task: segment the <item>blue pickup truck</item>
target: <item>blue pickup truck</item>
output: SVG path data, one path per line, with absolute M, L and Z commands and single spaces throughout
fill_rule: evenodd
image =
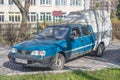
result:
M 73 24 L 65 24 L 67 25 L 63 25 L 49 26 L 47 27 L 43 30 L 37 35 L 36 35 L 34 39 L 28 40 L 17 44 L 12 47 L 10 53 L 9 51 L 8 57 L 11 63 L 12 62 L 18 64 L 20 64 L 24 66 L 32 66 L 48 67 L 53 70 L 60 70 L 64 68 L 64 66 L 65 62 L 71 59 L 87 53 L 92 52 L 93 52 L 93 50 L 97 56 L 102 56 L 104 49 L 105 49 L 104 45 L 105 44 L 101 42 L 97 47 L 95 50 L 92 49 L 96 46 L 96 37 L 91 26 L 91 25 Z

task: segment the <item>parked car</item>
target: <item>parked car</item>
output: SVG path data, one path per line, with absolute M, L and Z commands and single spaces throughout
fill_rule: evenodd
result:
M 109 16 L 106 13 L 106 11 L 100 12 L 102 11 L 87 11 L 83 12 L 73 12 L 68 15 L 63 23 L 66 22 L 69 24 L 64 24 L 51 26 L 46 27 L 43 31 L 38 34 L 34 39 L 28 40 L 18 44 L 14 45 L 8 55 L 9 60 L 14 63 L 18 63 L 24 66 L 32 66 L 49 67 L 53 70 L 60 70 L 64 68 L 64 66 L 65 62 L 71 59 L 79 56 L 85 54 L 92 52 L 97 56 L 102 56 L 105 49 L 111 42 L 112 38 L 111 32 L 112 30 L 111 22 L 110 21 L 110 17 L 105 17 L 106 15 Z M 75 22 L 75 21 L 79 23 L 81 24 L 77 24 Z M 69 23 L 73 23 L 74 22 L 75 24 L 71 24 Z M 90 18 L 94 17 L 93 18 L 93 19 Z M 91 15 L 92 14 L 94 15 Z M 93 22 L 90 22 L 91 21 Z

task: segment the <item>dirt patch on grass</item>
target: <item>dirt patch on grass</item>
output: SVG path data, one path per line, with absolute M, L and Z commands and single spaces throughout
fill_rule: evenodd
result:
M 113 27 L 113 40 L 118 41 L 120 41 L 120 22 L 114 22 L 112 23 Z

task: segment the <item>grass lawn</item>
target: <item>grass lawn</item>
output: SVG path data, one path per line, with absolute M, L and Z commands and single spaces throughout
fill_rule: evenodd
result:
M 6 76 L 0 76 L 0 80 L 120 80 L 120 69 L 115 68 L 113 69 L 105 69 L 97 71 L 89 72 L 91 71 L 73 71 L 64 73 L 54 74 L 39 74 L 29 75 L 25 75 L 19 76 L 21 75 Z

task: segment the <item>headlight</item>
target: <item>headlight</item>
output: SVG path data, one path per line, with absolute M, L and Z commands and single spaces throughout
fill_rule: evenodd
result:
M 32 55 L 39 56 L 45 56 L 46 52 L 44 51 L 34 51 L 30 54 Z
M 13 48 L 10 50 L 10 52 L 15 53 L 17 53 L 17 49 Z

